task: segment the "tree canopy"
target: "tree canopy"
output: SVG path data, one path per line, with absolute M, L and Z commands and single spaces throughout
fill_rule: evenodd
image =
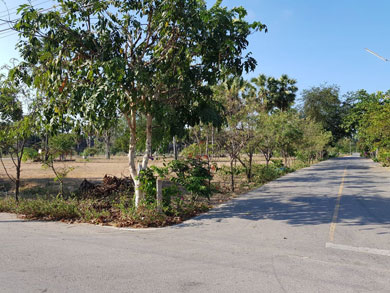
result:
M 153 120 L 170 125 L 171 134 L 186 125 L 193 125 L 203 120 L 219 123 L 218 116 L 220 105 L 212 100 L 211 86 L 227 74 L 239 75 L 255 68 L 256 62 L 249 52 L 244 54 L 248 46 L 248 35 L 255 31 L 266 30 L 266 26 L 259 22 L 248 23 L 245 19 L 247 12 L 241 7 L 230 9 L 221 6 L 221 0 L 209 9 L 204 1 L 156 0 L 116 1 L 85 0 L 81 1 L 58 0 L 59 10 L 44 12 L 27 5 L 20 6 L 21 17 L 15 26 L 22 38 L 18 46 L 24 60 L 15 73 L 21 74 L 26 82 L 42 90 L 48 98 L 42 114 L 46 117 L 59 117 L 59 121 L 69 115 L 80 116 L 103 126 L 119 113 L 126 118 L 130 132 L 130 172 L 138 191 L 138 184 L 135 157 L 137 137 L 137 116 L 146 115 L 146 146 L 141 169 L 147 166 L 151 148 Z M 47 119 L 54 122 L 58 120 Z

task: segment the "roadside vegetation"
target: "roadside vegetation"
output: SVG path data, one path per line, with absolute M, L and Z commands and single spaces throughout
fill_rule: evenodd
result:
M 65 1 L 59 0 L 57 10 L 39 11 L 29 4 L 20 6 L 19 17 L 13 28 L 21 34 L 18 46 L 22 60 L 13 67 L 4 67 L 0 80 L 0 161 L 4 174 L 0 182 L 0 191 L 8 196 L 0 197 L 0 212 L 14 212 L 31 219 L 74 221 L 138 227 L 162 226 L 181 222 L 239 194 L 259 186 L 295 170 L 325 159 L 358 149 L 384 162 L 389 162 L 389 137 L 385 122 L 389 113 L 387 96 L 381 93 L 370 95 L 361 91 L 341 97 L 337 85 L 322 85 L 302 91 L 302 100 L 297 100 L 297 81 L 285 74 L 275 77 L 263 75 L 245 81 L 244 74 L 255 69 L 257 62 L 247 51 L 249 34 L 267 32 L 266 24 L 246 21 L 247 11 L 242 7 L 228 9 L 219 1 L 209 9 L 203 1 Z M 76 160 L 87 164 L 99 155 L 108 160 L 126 153 L 128 160 L 128 171 L 120 177 L 106 175 L 98 182 L 92 182 L 89 172 L 76 189 L 66 185 L 75 168 L 70 164 Z M 58 187 L 54 190 L 43 187 L 26 197 L 23 192 L 23 165 L 27 162 L 49 169 Z

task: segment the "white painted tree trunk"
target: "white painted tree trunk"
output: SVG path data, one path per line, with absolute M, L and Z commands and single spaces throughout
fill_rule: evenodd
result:
M 129 168 L 130 174 L 134 184 L 135 193 L 134 198 L 134 202 L 136 208 L 139 204 L 142 199 L 143 199 L 143 195 L 141 191 L 140 190 L 140 182 L 138 178 L 139 172 L 141 170 L 137 170 L 136 165 L 136 142 L 137 138 L 136 127 L 136 114 L 134 110 L 131 110 L 130 116 L 126 115 L 126 117 L 130 131 L 129 154 L 128 152 L 129 162 Z
M 140 202 L 144 199 L 144 193 L 140 189 L 140 181 L 138 178 L 140 171 L 147 168 L 148 164 L 149 157 L 151 153 L 152 149 L 152 115 L 147 113 L 146 134 L 146 141 L 145 152 L 143 157 L 142 164 L 139 164 L 137 169 L 136 150 L 136 143 L 137 139 L 136 126 L 136 114 L 134 110 L 132 110 L 130 116 L 126 116 L 128 124 L 130 130 L 129 157 L 129 166 L 130 174 L 134 183 L 135 194 L 134 195 L 134 201 L 135 207 L 138 207 Z

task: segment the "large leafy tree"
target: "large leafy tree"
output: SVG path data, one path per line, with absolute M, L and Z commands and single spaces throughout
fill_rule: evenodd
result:
M 342 104 L 339 95 L 340 88 L 335 85 L 322 85 L 302 91 L 303 106 L 302 110 L 303 116 L 321 124 L 326 131 L 331 131 L 334 141 L 334 142 L 346 135 L 345 130 L 342 125 L 343 123 L 343 117 Z
M 389 96 L 390 92 L 379 92 L 370 94 L 363 90 L 360 90 L 350 95 L 351 99 L 349 107 L 348 115 L 345 116 L 344 122 L 344 126 L 357 134 L 362 150 L 371 152 L 382 148 L 386 149 L 390 148 L 390 128 L 388 122 L 390 118 L 390 103 Z
M 246 12 L 242 7 L 230 9 L 221 6 L 220 0 L 208 10 L 205 2 L 200 0 L 146 0 L 124 1 L 108 0 L 104 1 L 92 0 L 73 1 L 67 0 L 58 0 L 59 6 L 58 10 L 44 13 L 27 5 L 20 7 L 21 18 L 15 26 L 23 38 L 18 45 L 24 60 L 20 68 L 22 75 L 25 68 L 33 68 L 32 73 L 26 79 L 45 91 L 49 98 L 44 113 L 46 117 L 73 115 L 80 115 L 102 126 L 119 113 L 125 117 L 130 131 L 129 168 L 136 188 L 135 203 L 142 199 L 138 177 L 139 171 L 147 166 L 152 144 L 152 120 L 172 123 L 171 132 L 186 125 L 193 125 L 208 117 L 201 113 L 216 112 L 218 105 L 212 102 L 210 86 L 223 76 L 221 72 L 239 74 L 244 70 L 252 70 L 257 62 L 249 55 L 242 55 L 248 45 L 247 37 L 253 31 L 266 29 L 260 22 L 249 23 L 245 20 Z M 142 163 L 138 168 L 135 157 L 137 140 L 137 119 L 141 114 L 146 118 L 146 145 Z

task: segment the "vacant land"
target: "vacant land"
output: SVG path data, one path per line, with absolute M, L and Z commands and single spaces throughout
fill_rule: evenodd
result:
M 55 162 L 56 168 L 70 167 L 74 168 L 65 179 L 65 184 L 68 191 L 72 191 L 76 190 L 84 179 L 94 182 L 99 182 L 106 174 L 111 176 L 122 177 L 129 177 L 128 160 L 127 156 L 124 155 L 120 156 L 114 156 L 109 160 L 99 156 L 90 158 L 85 160 L 77 156 L 72 158 L 72 160 L 64 162 Z M 51 169 L 42 167 L 42 163 L 29 161 L 22 164 L 22 171 L 21 176 L 22 182 L 22 186 L 21 190 L 24 195 L 39 193 L 55 192 L 58 184 L 52 179 L 55 177 Z M 0 168 L 0 192 L 13 187 L 9 183 L 9 181 L 3 168 Z M 173 159 L 170 157 L 160 157 L 150 161 L 149 165 L 162 166 Z M 218 183 L 223 186 L 229 184 L 227 176 L 216 175 L 214 182 Z M 217 158 L 213 160 L 220 167 L 229 165 L 229 158 L 226 157 L 222 158 Z M 15 174 L 11 159 L 5 157 L 4 161 L 5 165 L 11 174 Z M 254 163 L 261 164 L 266 164 L 263 156 L 257 155 L 254 159 Z M 243 181 L 238 178 L 237 182 L 238 186 Z

